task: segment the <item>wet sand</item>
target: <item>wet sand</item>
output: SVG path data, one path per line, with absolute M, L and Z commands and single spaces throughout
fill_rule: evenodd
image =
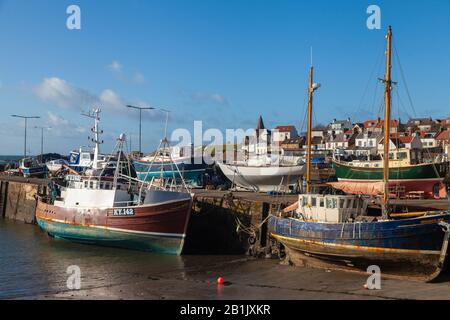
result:
M 126 283 L 120 281 L 75 291 L 64 291 L 28 298 L 45 299 L 189 299 L 195 300 L 228 299 L 276 300 L 281 299 L 293 300 L 298 299 L 352 299 L 450 299 L 450 281 L 429 284 L 410 281 L 382 280 L 381 285 L 381 290 L 370 290 L 362 288 L 367 279 L 365 275 L 306 268 L 298 268 L 281 265 L 275 260 L 255 260 L 251 261 L 231 260 L 218 264 L 211 264 L 186 270 L 169 270 L 157 273 L 134 274 Z M 229 284 L 221 286 L 216 284 L 216 280 L 219 275 L 223 276 Z
M 437 283 L 422 283 L 414 281 L 382 280 L 380 290 L 368 290 L 363 287 L 369 275 L 309 268 L 302 268 L 283 265 L 277 259 L 249 259 L 244 256 L 185 256 L 179 257 L 84 245 L 52 239 L 35 226 L 0 221 L 0 299 L 193 299 L 253 299 L 257 300 L 276 299 L 450 299 L 450 280 L 448 276 Z M 81 290 L 69 290 L 66 284 L 68 277 L 67 266 L 78 265 L 81 271 Z M 219 276 L 225 277 L 226 285 L 218 286 L 216 282 Z

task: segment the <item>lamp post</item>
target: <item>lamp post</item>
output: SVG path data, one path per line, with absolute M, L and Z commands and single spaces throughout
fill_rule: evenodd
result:
M 153 110 L 156 108 L 150 107 L 140 107 L 129 105 L 126 106 L 126 107 L 134 109 L 139 110 L 139 153 L 141 153 L 141 142 L 142 124 L 142 110 Z
M 15 115 L 11 115 L 12 117 L 21 118 L 25 120 L 24 138 L 24 158 L 26 158 L 27 152 L 26 148 L 27 146 L 27 120 L 30 119 L 38 119 L 41 117 L 37 116 L 29 116 Z
M 44 138 L 44 129 L 52 129 L 51 127 L 37 126 L 33 127 L 36 129 L 40 129 L 41 131 L 41 150 L 40 161 L 42 164 L 43 160 L 43 154 Z

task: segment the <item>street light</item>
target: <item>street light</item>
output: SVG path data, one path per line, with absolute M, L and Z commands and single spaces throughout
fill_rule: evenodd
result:
M 41 129 L 41 154 L 40 159 L 41 157 L 40 161 L 42 164 L 43 160 L 43 153 L 44 137 L 44 129 L 52 129 L 52 127 L 36 126 L 33 128 L 37 129 Z
M 26 152 L 27 142 L 27 120 L 30 119 L 38 119 L 41 117 L 37 116 L 29 116 L 15 115 L 11 115 L 12 117 L 21 118 L 25 120 L 25 127 L 24 144 L 24 158 L 26 158 L 27 150 Z
M 142 121 L 142 110 L 153 110 L 156 108 L 150 107 L 136 107 L 138 106 L 127 105 L 126 107 L 139 110 L 139 153 L 141 153 L 141 145 Z

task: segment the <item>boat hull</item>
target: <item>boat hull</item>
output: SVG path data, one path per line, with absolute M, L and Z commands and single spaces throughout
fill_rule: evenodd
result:
M 348 267 L 366 271 L 369 266 L 375 265 L 380 267 L 382 274 L 429 278 L 435 276 L 438 269 L 445 233 L 438 222 L 450 222 L 450 214 L 442 214 L 411 219 L 376 222 L 348 223 L 342 224 L 305 222 L 295 219 L 276 217 L 272 216 L 269 220 L 269 230 L 271 235 L 288 249 L 290 261 L 295 264 L 299 264 L 309 257 L 344 265 Z
M 20 170 L 22 173 L 24 177 L 41 177 L 47 174 L 48 170 L 46 166 L 41 166 L 37 167 L 25 168 L 20 168 Z
M 395 190 L 399 190 L 406 195 L 411 192 L 423 192 L 425 198 L 446 198 L 446 192 L 443 182 L 446 172 L 446 164 L 422 164 L 389 169 L 389 186 Z M 341 162 L 333 161 L 333 167 L 339 182 L 344 182 L 348 183 L 375 182 L 383 181 L 383 168 L 370 168 L 351 166 Z
M 170 254 L 181 254 L 183 247 L 192 204 L 191 198 L 182 200 L 150 205 L 135 207 L 97 209 L 99 208 L 64 208 L 49 204 L 39 200 L 36 211 L 36 216 L 39 226 L 50 235 L 56 238 L 91 244 Z
M 235 165 L 230 165 L 222 163 L 218 163 L 219 166 L 224 175 L 233 183 L 242 188 L 258 192 L 280 191 L 287 186 L 293 186 L 299 182 L 300 178 L 304 175 L 305 169 L 305 165 L 299 165 L 287 167 L 277 166 L 258 167 Z

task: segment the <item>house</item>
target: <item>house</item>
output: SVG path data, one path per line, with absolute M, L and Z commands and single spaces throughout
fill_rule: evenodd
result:
M 389 150 L 395 150 L 404 149 L 413 150 L 422 149 L 422 144 L 418 134 L 414 134 L 416 135 L 400 136 L 392 136 L 390 137 L 389 146 Z M 379 154 L 383 154 L 384 150 L 384 138 L 383 136 L 378 143 L 378 152 Z
M 434 122 L 432 118 L 413 118 L 408 121 L 406 125 L 406 131 L 410 133 L 411 134 L 415 132 L 424 132 L 437 131 L 439 127 L 439 122 L 435 121 Z
M 285 140 L 297 137 L 298 135 L 297 129 L 292 125 L 286 125 L 284 126 L 278 126 L 272 131 L 273 141 L 276 143 L 280 144 Z
M 419 136 L 423 146 L 423 148 L 434 148 L 438 147 L 438 142 L 437 144 L 436 136 L 439 134 L 435 132 L 431 132 L 421 131 L 419 132 Z
M 354 154 L 358 156 L 363 155 L 367 156 L 369 155 L 373 155 L 377 153 L 377 147 L 379 142 L 382 138 L 384 136 L 380 133 L 368 132 L 361 132 L 356 136 L 355 141 L 355 145 L 357 149 Z
M 341 120 L 333 119 L 333 121 L 329 124 L 328 129 L 328 134 L 331 134 L 338 135 L 342 133 L 347 130 L 352 129 L 353 126 L 349 117 L 345 120 Z
M 399 130 L 400 124 L 400 120 L 394 119 L 395 120 L 391 120 L 390 127 L 390 134 L 395 134 L 401 131 Z M 377 122 L 377 123 L 373 129 L 373 132 L 378 133 L 382 133 L 384 129 L 384 120 L 379 119 Z
M 364 123 L 355 123 L 352 128 L 353 132 L 355 132 L 360 133 L 364 131 Z
M 256 128 L 251 136 L 246 136 L 242 145 L 242 149 L 243 149 L 247 156 L 250 155 L 257 155 L 255 156 L 271 154 L 271 147 L 272 135 L 271 131 L 265 128 L 262 116 L 260 116 L 257 122 Z
M 368 133 L 369 133 L 373 132 L 375 128 L 380 120 L 380 118 L 377 120 L 368 120 L 363 123 L 364 131 Z
M 312 145 L 312 150 L 323 151 L 327 150 L 326 149 L 326 144 L 325 137 L 315 136 L 313 138 L 312 136 L 311 147 Z
M 312 138 L 317 137 L 325 138 L 327 134 L 327 127 L 325 126 L 319 125 L 315 127 L 311 130 L 311 136 Z
M 345 153 L 345 150 L 347 150 L 351 147 L 355 145 L 355 139 L 357 135 L 351 130 L 346 130 L 348 131 L 335 135 L 329 135 L 327 139 L 325 144 L 326 148 L 326 150 L 330 150 L 334 153 L 341 153 L 339 154 Z
M 306 137 L 302 136 L 298 136 L 293 138 L 287 139 L 286 140 L 282 142 L 281 147 L 284 151 L 296 151 L 303 150 L 303 148 L 306 142 Z
M 444 130 L 437 134 L 435 138 L 437 145 L 442 148 L 442 149 L 444 153 L 447 157 L 450 157 L 450 129 L 448 130 Z

